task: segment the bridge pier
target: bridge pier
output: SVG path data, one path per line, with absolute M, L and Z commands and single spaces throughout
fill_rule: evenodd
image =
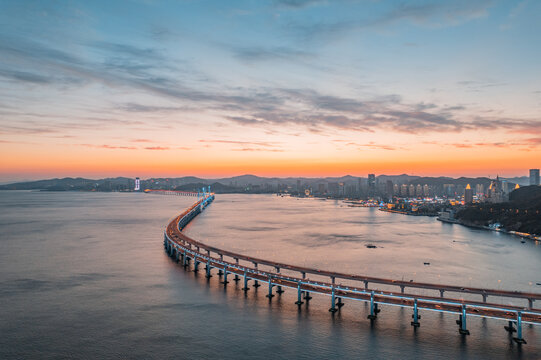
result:
M 224 278 L 222 282 L 224 285 L 225 286 L 230 282 L 227 279 L 227 274 L 228 274 L 227 270 L 227 266 L 224 266 Z
M 254 283 L 253 287 L 257 288 L 261 286 L 258 281 L 257 278 L 254 282 Z M 253 263 L 256 271 L 258 270 L 258 264 L 255 262 Z
M 329 312 L 334 313 L 338 310 L 336 309 L 335 304 L 335 293 L 334 284 L 332 289 L 331 296 L 331 309 L 330 307 Z
M 294 303 L 300 307 L 304 302 L 303 303 L 302 298 L 301 283 L 299 280 L 298 285 L 298 292 L 297 301 Z
M 236 272 L 235 274 L 234 280 L 237 284 L 238 282 L 239 280 L 240 282 L 240 278 Z M 237 258 L 235 258 L 235 260 L 237 268 L 238 268 L 239 264 L 239 259 Z M 221 255 L 221 259 L 223 260 L 223 255 Z
M 405 290 L 405 286 L 403 285 L 400 286 L 401 290 L 401 293 L 404 294 Z
M 528 305 L 529 309 L 533 309 L 533 305 L 534 299 L 530 298 L 528 298 Z
M 516 332 L 516 330 L 513 326 L 513 321 L 509 320 L 511 321 L 509 321 L 507 326 L 504 326 L 504 329 L 510 333 Z
M 272 294 L 272 289 L 273 285 L 272 282 L 272 278 L 273 277 L 269 276 L 268 285 L 269 283 L 268 294 L 266 296 L 267 298 L 272 299 L 273 296 L 274 298 L 274 294 Z
M 244 290 L 245 292 L 249 290 L 251 289 L 248 286 L 248 279 L 246 269 L 244 272 L 244 287 L 241 289 Z
M 484 304 L 485 302 L 486 304 L 487 300 L 488 295 L 484 294 L 482 295 L 483 301 Z
M 206 275 L 205 275 L 207 279 L 210 279 L 212 277 L 211 273 L 211 269 L 210 262 L 207 262 L 206 267 Z
M 411 323 L 411 325 L 415 328 L 419 327 L 420 325 L 419 321 L 418 309 L 417 298 L 415 298 L 414 301 L 414 307 L 413 320 Z
M 337 297 L 337 301 L 336 306 L 338 307 L 338 311 L 339 310 L 346 304 L 342 302 L 342 298 L 341 297 Z
M 375 311 L 374 302 L 374 291 L 371 292 L 370 303 L 370 314 L 366 317 L 371 320 L 375 320 L 377 317 L 377 312 Z
M 304 294 L 304 301 L 305 299 L 308 304 L 308 301 L 312 299 L 311 295 L 310 297 L 310 293 L 309 291 L 305 291 Z
M 460 316 L 460 324 L 459 333 L 462 335 L 470 335 L 470 333 L 468 329 L 467 331 L 466 310 L 466 305 L 462 305 L 462 313 Z
M 276 293 L 280 295 L 284 292 L 284 291 L 280 285 L 278 285 L 277 288 Z M 280 268 L 278 267 L 276 267 L 277 273 L 280 274 Z
M 198 272 L 199 260 L 198 262 L 197 257 L 194 257 L 194 270 L 192 271 L 197 272 Z
M 518 344 L 525 344 L 527 343 L 523 337 L 522 336 L 522 314 L 519 310 L 517 313 L 517 337 L 513 338 L 514 341 Z
M 188 260 L 188 259 L 186 255 L 186 250 L 184 250 L 183 263 L 184 268 L 186 268 Z
M 444 296 L 444 294 L 445 290 L 441 290 L 440 288 L 439 293 L 440 291 L 440 297 L 443 298 Z

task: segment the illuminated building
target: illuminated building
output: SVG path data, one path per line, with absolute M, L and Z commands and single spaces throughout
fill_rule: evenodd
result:
M 492 180 L 487 193 L 487 198 L 489 202 L 494 203 L 498 203 L 502 202 L 507 201 L 507 196 L 504 192 L 502 186 L 502 182 L 499 178 L 499 175 L 495 180 Z
M 477 184 L 476 187 L 476 195 L 479 197 L 484 196 L 484 185 L 482 184 Z
M 408 185 L 406 184 L 402 184 L 400 188 L 400 196 L 405 197 L 409 196 L 408 195 Z
M 139 191 L 141 190 L 140 185 L 140 178 L 138 177 L 136 177 L 135 182 L 134 191 Z
M 467 185 L 464 191 L 464 202 L 467 203 L 472 203 L 473 201 L 473 191 L 471 188 L 470 184 L 467 184 Z

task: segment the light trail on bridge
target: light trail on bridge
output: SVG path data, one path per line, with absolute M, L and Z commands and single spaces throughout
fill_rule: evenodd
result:
M 267 298 L 272 299 L 274 286 L 279 296 L 287 288 L 298 290 L 296 303 L 299 307 L 312 298 L 309 294 L 319 294 L 331 296 L 330 312 L 335 313 L 344 305 L 343 298 L 371 303 L 369 320 L 375 321 L 380 311 L 378 304 L 413 308 L 411 325 L 415 328 L 420 326 L 419 309 L 458 315 L 459 334 L 468 335 L 467 317 L 481 317 L 508 321 L 506 331 L 518 333 L 514 340 L 519 344 L 527 343 L 522 335 L 522 323 L 541 325 L 541 310 L 533 307 L 535 300 L 541 300 L 541 294 L 502 290 L 466 287 L 389 279 L 334 272 L 298 266 L 257 258 L 210 246 L 186 236 L 182 231 L 186 225 L 209 205 L 216 198 L 209 190 L 204 190 L 201 198 L 169 223 L 164 233 L 164 246 L 168 254 L 178 262 L 182 261 L 183 266 L 188 267 L 192 261 L 194 270 L 199 272 L 199 264 L 205 264 L 206 277 L 212 277 L 211 269 L 218 269 L 218 276 L 223 276 L 224 287 L 228 282 L 228 274 L 234 275 L 235 282 L 243 280 L 243 291 L 249 291 L 248 282 L 254 280 L 254 287 L 261 286 L 260 282 L 269 284 Z M 489 296 L 527 301 L 528 306 L 504 305 L 493 302 L 487 302 Z M 457 293 L 480 296 L 480 301 L 447 297 L 445 293 Z M 435 291 L 440 296 L 434 296 L 406 293 L 406 289 L 418 289 Z M 370 288 L 368 284 L 377 284 L 397 289 L 397 291 Z M 336 283 L 337 279 L 349 281 L 360 286 Z M 308 279 L 307 274 L 314 275 L 313 279 Z M 315 280 L 315 277 L 329 280 Z M 262 269 L 260 265 L 271 269 Z

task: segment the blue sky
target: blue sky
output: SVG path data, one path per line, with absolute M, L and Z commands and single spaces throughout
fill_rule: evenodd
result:
M 383 162 L 389 165 L 377 170 L 404 172 L 429 170 L 437 157 L 445 161 L 464 159 L 465 167 L 454 164 L 453 171 L 474 174 L 479 162 L 483 163 L 482 173 L 503 171 L 515 175 L 525 166 L 536 167 L 541 145 L 541 45 L 541 1 L 336 1 L 314 0 L 238 1 L 3 1 L 0 16 L 0 147 L 16 157 L 0 162 L 3 179 L 11 179 L 70 173 L 104 175 L 116 171 L 136 174 L 138 164 L 150 176 L 171 168 L 170 174 L 193 173 L 216 175 L 228 173 L 226 166 L 212 172 L 195 165 L 217 159 L 234 171 L 266 172 L 262 164 L 281 173 L 291 173 L 300 162 L 316 168 L 320 162 L 332 172 L 347 172 L 348 167 L 364 172 Z M 173 160 L 189 156 L 185 169 Z M 97 159 L 107 159 L 108 166 L 97 167 Z M 342 168 L 333 168 L 330 163 L 344 163 Z M 279 163 L 288 163 L 280 171 Z

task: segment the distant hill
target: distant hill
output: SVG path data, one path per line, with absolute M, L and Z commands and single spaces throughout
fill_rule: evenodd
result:
M 67 178 L 57 178 L 45 180 L 33 181 L 10 184 L 0 185 L 0 190 L 36 190 L 59 191 L 71 191 L 75 190 L 84 191 L 96 190 L 101 191 L 109 191 L 127 189 L 131 187 L 134 182 L 134 179 L 123 177 L 99 179 L 98 180 L 90 179 L 65 177 Z
M 509 194 L 510 202 L 495 204 L 482 203 L 473 205 L 457 213 L 457 218 L 466 224 L 485 226 L 494 223 L 500 223 L 507 231 L 516 231 L 541 235 L 541 186 L 526 186 L 515 190 Z

